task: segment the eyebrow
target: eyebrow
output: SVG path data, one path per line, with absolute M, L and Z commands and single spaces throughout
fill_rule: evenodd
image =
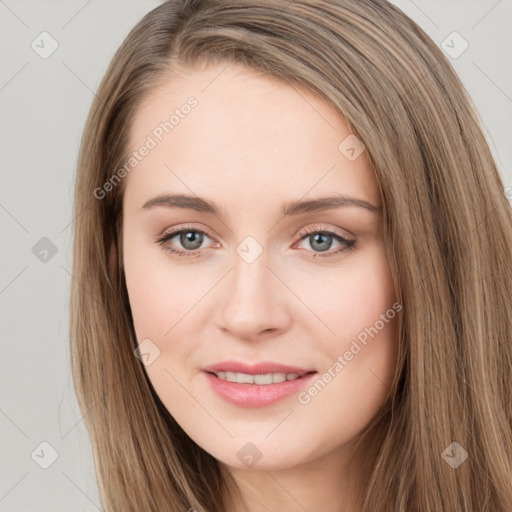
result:
M 382 207 L 374 205 L 366 201 L 342 195 L 334 195 L 310 200 L 302 201 L 302 200 L 290 202 L 282 206 L 281 212 L 282 216 L 294 216 L 306 213 L 316 212 L 350 206 L 354 206 L 363 208 L 373 213 L 380 211 Z M 220 209 L 212 202 L 199 197 L 180 194 L 163 194 L 149 200 L 143 205 L 141 209 L 150 209 L 156 207 L 175 207 L 194 210 L 199 212 L 212 214 L 216 216 L 220 216 Z

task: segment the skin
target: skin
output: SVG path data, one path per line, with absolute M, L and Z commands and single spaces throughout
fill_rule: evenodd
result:
M 132 127 L 130 148 L 138 148 L 159 124 L 192 95 L 199 103 L 124 179 L 123 216 L 123 262 L 137 340 L 150 339 L 161 353 L 145 370 L 164 405 L 194 441 L 221 462 L 221 468 L 237 482 L 246 505 L 233 503 L 233 510 L 356 511 L 354 492 L 361 486 L 365 442 L 351 462 L 356 438 L 375 416 L 386 399 L 394 373 L 397 355 L 396 316 L 307 404 L 298 403 L 297 394 L 264 408 L 242 408 L 226 402 L 213 392 L 200 368 L 223 360 L 273 361 L 325 372 L 365 328 L 373 325 L 396 299 L 383 238 L 382 213 L 351 206 L 285 217 L 279 212 L 284 203 L 340 193 L 381 207 L 379 189 L 365 152 L 351 162 L 337 147 L 350 133 L 345 121 L 332 107 L 312 93 L 295 88 L 238 65 L 223 64 L 183 69 L 153 90 L 140 104 Z M 175 207 L 141 208 L 150 198 L 173 192 L 202 197 L 218 205 L 219 215 Z M 190 253 L 184 258 L 169 253 L 156 239 L 183 227 L 207 232 L 199 250 L 181 245 L 179 234 L 165 244 Z M 324 229 L 357 241 L 351 252 L 333 238 L 327 240 L 328 251 L 321 251 L 304 228 Z M 249 264 L 235 250 L 246 236 L 253 236 L 264 252 Z M 248 468 L 236 454 L 249 441 L 263 454 L 254 467 Z M 330 252 L 331 257 L 313 257 Z

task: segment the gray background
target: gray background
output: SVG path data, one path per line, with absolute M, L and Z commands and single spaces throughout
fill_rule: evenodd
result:
M 120 0 L 40 1 L 0 0 L 0 48 L 2 61 L 0 81 L 1 143 L 0 227 L 2 236 L 0 262 L 1 351 L 0 368 L 0 512 L 97 511 L 100 507 L 89 440 L 74 395 L 69 367 L 68 312 L 71 261 L 72 193 L 77 154 L 82 130 L 93 95 L 112 56 L 128 32 L 145 13 L 161 3 L 156 0 Z M 481 116 L 483 126 L 509 194 L 512 199 L 512 19 L 512 0 L 437 1 L 427 0 L 398 0 L 394 2 L 423 27 L 438 45 L 450 44 L 453 52 L 461 52 L 463 41 L 447 36 L 457 31 L 470 46 L 459 56 L 449 58 L 471 95 Z M 53 44 L 59 47 L 46 57 Z

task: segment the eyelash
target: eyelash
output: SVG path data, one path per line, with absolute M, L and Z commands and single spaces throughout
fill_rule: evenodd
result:
M 305 249 L 309 252 L 313 252 L 312 258 L 327 258 L 332 257 L 344 251 L 348 252 L 354 250 L 356 246 L 356 241 L 348 239 L 334 232 L 318 228 L 313 226 L 304 230 L 304 232 L 298 242 L 300 242 L 313 234 L 317 234 L 326 235 L 331 237 L 342 244 L 344 246 L 335 251 L 331 250 L 318 252 Z M 211 238 L 205 231 L 190 227 L 184 227 L 177 230 L 167 233 L 162 237 L 155 241 L 162 246 L 164 250 L 179 257 L 192 258 L 200 256 L 203 250 L 199 249 L 191 251 L 187 251 L 176 249 L 166 244 L 170 240 L 178 235 L 185 233 L 192 232 L 204 235 Z

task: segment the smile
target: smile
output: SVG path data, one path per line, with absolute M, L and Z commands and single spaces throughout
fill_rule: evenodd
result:
M 279 383 L 296 379 L 300 377 L 300 375 L 295 373 L 285 374 L 287 373 L 275 373 L 259 374 L 255 375 L 235 372 L 224 372 L 220 371 L 215 373 L 218 378 L 225 381 L 243 384 L 265 385 Z
M 277 372 L 262 374 L 249 374 L 234 372 L 212 372 L 204 371 L 200 372 L 205 376 L 213 392 L 224 401 L 239 407 L 248 408 L 262 408 L 284 400 L 295 395 L 305 388 L 312 379 L 319 372 L 313 371 L 301 374 Z

